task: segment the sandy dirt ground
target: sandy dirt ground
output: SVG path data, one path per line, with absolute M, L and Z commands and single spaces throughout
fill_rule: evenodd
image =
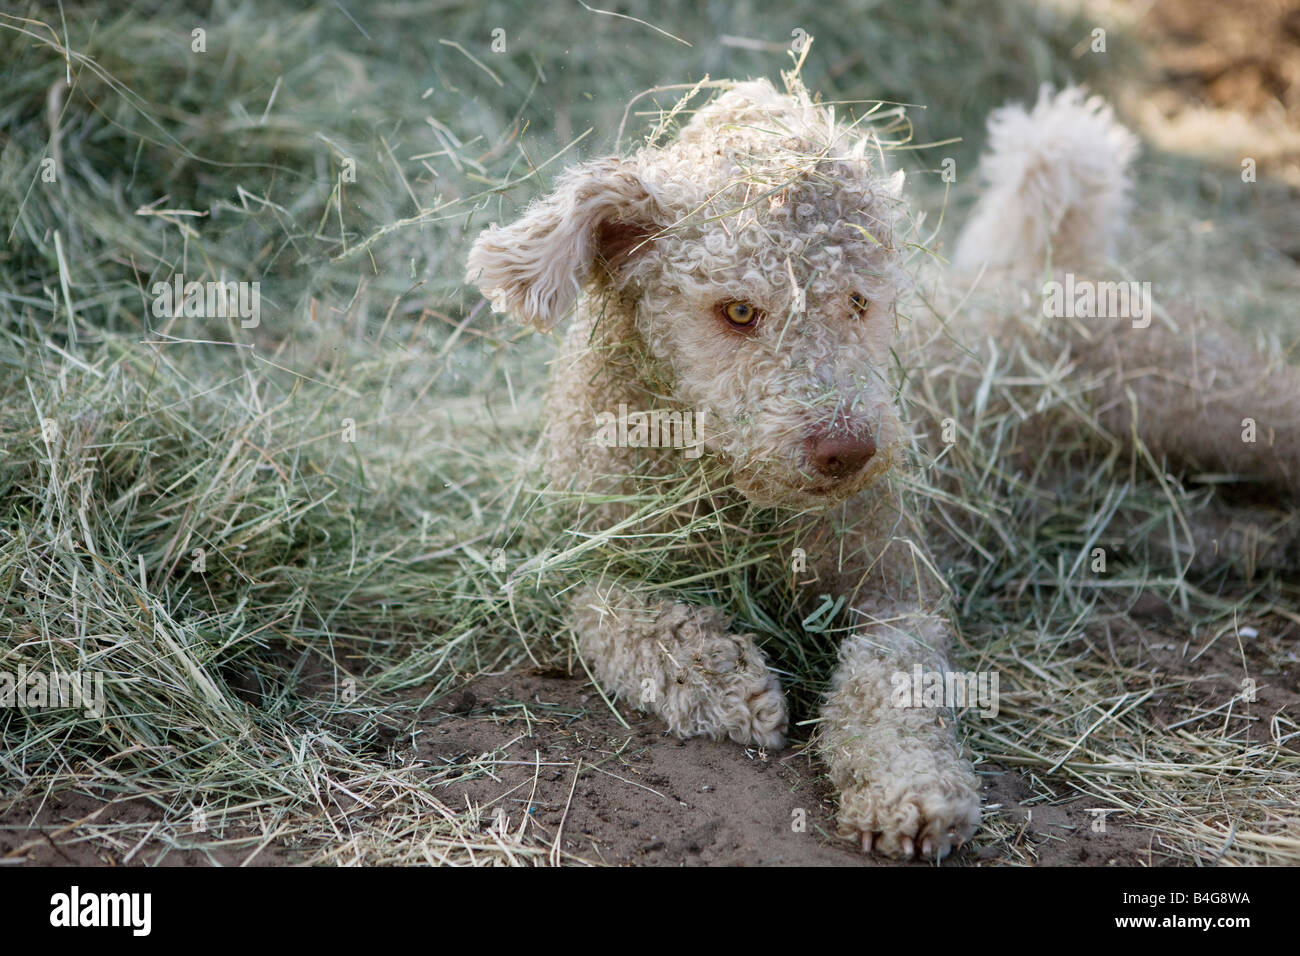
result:
M 832 789 L 806 742 L 773 754 L 705 739 L 679 740 L 665 735 L 659 720 L 622 707 L 628 726 L 624 727 L 584 677 L 526 668 L 471 681 L 420 712 L 410 725 L 392 728 L 393 759 L 418 760 L 428 771 L 431 789 L 448 808 L 479 807 L 482 828 L 504 825 L 533 845 L 561 847 L 569 861 L 601 865 L 896 865 L 864 856 L 834 835 Z M 1242 643 L 1224 639 L 1200 654 L 1168 629 L 1168 606 L 1153 597 L 1094 641 L 1121 669 L 1140 668 L 1173 689 L 1157 694 L 1145 706 L 1156 725 L 1169 728 L 1236 691 L 1244 661 L 1259 680 L 1257 703 L 1238 709 L 1233 727 L 1249 741 L 1268 740 L 1270 715 L 1300 709 L 1300 663 L 1293 648 L 1300 628 L 1293 624 Z M 1019 769 L 999 764 L 995 755 L 980 764 L 986 829 L 943 865 L 1159 865 L 1173 860 L 1141 818 L 1113 817 L 1103 834 L 1092 829 L 1094 799 L 1054 782 L 1051 792 Z M 11 808 L 0 817 L 0 860 L 24 864 L 189 865 L 287 864 L 306 862 L 312 848 L 269 844 L 253 855 L 247 843 L 233 850 L 228 843 L 255 835 L 232 829 L 217 835 L 188 834 L 188 850 L 162 853 L 158 841 L 141 840 L 125 852 L 86 838 L 81 822 L 162 823 L 158 810 L 138 800 L 112 802 L 67 795 Z M 1179 729 L 1182 733 L 1220 733 L 1223 713 Z
M 414 753 L 439 779 L 434 792 L 450 808 L 481 807 L 483 827 L 500 826 L 499 806 L 508 829 L 516 831 L 526 815 L 529 838 L 552 846 L 558 832 L 569 861 L 619 865 L 830 866 L 892 865 L 866 856 L 834 835 L 832 789 L 806 746 L 767 754 L 727 742 L 666 737 L 658 719 L 631 712 L 625 729 L 586 682 L 555 672 L 520 671 L 479 680 L 447 696 L 443 713 L 432 709 L 416 728 Z M 158 855 L 158 847 L 147 840 L 130 856 L 84 840 L 76 824 L 94 814 L 94 823 L 150 821 L 160 814 L 141 800 L 105 802 L 79 795 L 52 798 L 32 816 L 35 804 L 13 809 L 0 819 L 0 857 L 35 865 L 238 865 L 251 855 L 248 849 L 233 850 L 198 833 L 188 837 L 195 849 Z M 1022 822 L 1017 841 L 1035 846 L 1041 864 L 1134 863 L 1147 859 L 1147 835 L 1110 826 L 1106 834 L 1093 833 L 1081 801 L 1026 810 L 1018 804 L 1033 794 L 1018 772 L 983 766 L 984 802 Z M 308 853 L 272 844 L 251 859 L 256 866 L 306 861 Z M 959 850 L 945 865 L 1007 862 L 995 848 Z M 469 767 L 482 755 L 491 755 L 492 776 L 468 771 L 463 779 L 445 771 L 461 763 Z M 249 835 L 232 829 L 220 835 L 227 841 Z

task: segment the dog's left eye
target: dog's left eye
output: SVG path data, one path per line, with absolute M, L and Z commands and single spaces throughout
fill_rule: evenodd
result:
M 855 314 L 859 317 L 863 317 L 867 312 L 870 304 L 866 297 L 856 292 L 850 296 Z
M 719 316 L 734 328 L 745 330 L 752 330 L 763 313 L 750 303 L 737 300 L 719 302 L 715 308 Z

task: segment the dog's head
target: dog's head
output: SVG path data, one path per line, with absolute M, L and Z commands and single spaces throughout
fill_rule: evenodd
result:
M 815 507 L 846 499 L 888 467 L 902 438 L 888 370 L 896 294 L 906 280 L 893 233 L 901 212 L 902 174 L 884 178 L 875 167 L 872 136 L 838 121 L 797 87 L 787 96 L 762 81 L 738 84 L 699 111 L 671 144 L 645 147 L 631 157 L 599 159 L 563 173 L 554 192 L 507 228 L 493 226 L 479 236 L 468 259 L 468 280 L 478 284 L 496 308 L 545 330 L 555 324 L 583 290 L 616 289 L 634 304 L 637 342 L 679 406 L 696 411 L 704 447 L 730 465 L 737 490 L 757 504 Z

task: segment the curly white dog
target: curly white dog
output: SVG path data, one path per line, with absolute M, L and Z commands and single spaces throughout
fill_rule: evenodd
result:
M 892 674 L 944 671 L 952 629 L 944 584 L 932 566 L 894 478 L 906 460 L 890 351 L 896 328 L 895 303 L 905 291 L 903 173 L 888 174 L 874 135 L 813 102 L 795 79 L 784 94 L 765 81 L 737 83 L 696 112 L 674 141 L 574 166 L 514 224 L 484 230 L 469 255 L 468 276 L 500 310 L 546 331 L 573 309 L 573 317 L 552 374 L 546 442 L 550 478 L 585 489 L 627 489 L 690 475 L 673 449 L 594 442 L 599 416 L 619 408 L 692 410 L 705 453 L 692 468 L 752 504 L 810 513 L 807 553 L 823 589 L 847 596 L 858 623 L 842 645 L 818 733 L 819 748 L 838 792 L 840 829 L 867 849 L 899 857 L 941 857 L 972 836 L 981 818 L 977 778 L 959 748 L 952 713 L 944 708 L 894 706 Z M 1099 102 L 1069 90 L 1042 98 L 1032 113 L 1011 107 L 994 115 L 989 189 L 957 246 L 957 269 L 1001 282 L 1038 271 L 1049 250 L 1057 267 L 1107 255 L 1123 221 L 1134 140 Z M 624 580 L 594 582 L 576 594 L 572 618 L 581 653 L 604 688 L 652 707 L 676 734 L 722 737 L 775 748 L 786 739 L 787 709 L 780 687 L 751 634 L 735 633 L 717 608 L 657 598 Z M 1299 441 L 1255 466 L 1292 480 Z M 1151 335 L 1142 354 L 1170 348 Z M 1206 436 L 1199 451 L 1214 459 L 1215 443 Z M 1171 443 L 1159 419 L 1151 438 Z M 1227 404 L 1207 416 L 1236 414 Z

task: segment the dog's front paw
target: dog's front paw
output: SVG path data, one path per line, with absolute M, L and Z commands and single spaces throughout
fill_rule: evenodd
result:
M 972 837 L 980 822 L 980 802 L 977 779 L 966 761 L 945 748 L 936 753 L 922 750 L 910 751 L 903 762 L 897 752 L 874 768 L 871 761 L 855 763 L 851 781 L 841 788 L 838 821 L 841 834 L 854 840 L 863 850 L 901 859 L 940 859 Z
M 678 661 L 681 666 L 671 691 L 676 697 L 676 710 L 682 713 L 681 725 L 690 728 L 692 732 L 720 736 L 724 733 L 736 742 L 775 750 L 784 747 L 788 722 L 787 704 L 778 679 L 768 668 L 751 634 L 724 634 L 703 637 L 686 659 Z
M 708 736 L 776 750 L 784 746 L 788 720 L 787 705 L 777 676 L 770 671 L 752 633 L 731 633 L 727 616 L 717 608 L 693 606 L 682 602 L 647 602 L 645 598 L 624 590 L 604 594 L 588 588 L 575 601 L 573 624 L 582 652 L 603 685 L 640 708 L 659 714 L 677 737 Z
M 946 671 L 947 665 L 931 648 L 943 645 L 946 624 L 940 618 L 918 615 L 910 623 L 918 639 L 905 639 L 888 629 L 841 644 L 841 663 L 824 706 L 819 731 L 821 750 L 840 801 L 838 822 L 841 833 L 856 840 L 865 851 L 901 858 L 941 858 L 974 835 L 980 819 L 979 783 L 956 738 L 952 710 L 902 698 L 896 693 L 900 676 L 908 678 L 914 665 L 931 672 Z M 892 638 L 895 648 L 884 646 Z
M 752 744 L 773 750 L 778 750 L 785 746 L 788 723 L 787 703 L 778 679 L 759 662 L 758 666 L 745 675 L 739 686 L 740 696 L 744 697 L 743 716 L 738 725 L 730 730 L 730 738 L 744 744 Z

